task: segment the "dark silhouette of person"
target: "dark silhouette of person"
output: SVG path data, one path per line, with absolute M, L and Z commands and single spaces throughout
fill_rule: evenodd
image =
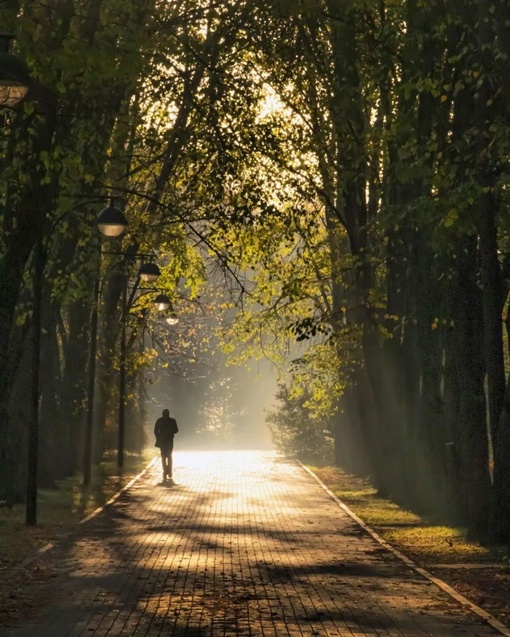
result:
M 156 447 L 160 447 L 163 475 L 163 480 L 169 479 L 172 480 L 172 473 L 173 467 L 172 456 L 174 441 L 174 435 L 179 431 L 176 420 L 172 417 L 170 417 L 168 409 L 164 409 L 161 417 L 156 420 L 154 431 L 156 439 Z

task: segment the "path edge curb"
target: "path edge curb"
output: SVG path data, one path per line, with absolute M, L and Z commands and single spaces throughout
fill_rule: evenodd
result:
M 510 637 L 510 629 L 506 627 L 503 623 L 490 613 L 477 605 L 448 584 L 425 569 L 412 560 L 385 540 L 340 500 L 314 472 L 298 460 L 299 464 L 321 487 L 336 503 L 339 507 L 381 545 L 392 553 L 409 567 L 426 579 L 433 583 L 463 606 L 466 607 L 482 619 L 493 628 L 506 637 Z
M 117 500 L 123 493 L 133 486 L 133 484 L 143 477 L 157 460 L 157 456 L 150 460 L 143 470 L 132 478 L 129 482 L 112 496 L 109 500 L 85 517 L 79 520 L 75 526 L 78 527 L 86 523 L 98 515 Z M 12 571 L 23 570 L 29 566 L 53 548 L 62 540 L 68 537 L 73 533 L 74 529 L 59 537 L 58 539 L 43 546 L 16 566 L 12 567 Z

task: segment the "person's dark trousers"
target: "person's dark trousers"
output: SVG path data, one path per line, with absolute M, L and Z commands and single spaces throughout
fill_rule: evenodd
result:
M 173 466 L 172 456 L 173 448 L 173 440 L 160 448 L 161 451 L 162 469 L 164 477 L 172 478 Z

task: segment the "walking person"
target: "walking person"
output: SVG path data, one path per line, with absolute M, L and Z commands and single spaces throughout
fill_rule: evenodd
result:
M 172 471 L 173 467 L 172 456 L 174 440 L 174 435 L 179 432 L 176 420 L 170 416 L 168 409 L 164 409 L 161 416 L 156 421 L 154 431 L 156 439 L 155 446 L 160 448 L 164 482 L 167 478 L 172 482 Z

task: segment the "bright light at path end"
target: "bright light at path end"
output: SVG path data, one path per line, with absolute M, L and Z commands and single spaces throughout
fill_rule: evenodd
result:
M 235 472 L 238 468 L 241 471 L 261 457 L 261 450 L 227 450 L 223 451 L 215 450 L 185 451 L 174 451 L 174 465 L 177 469 L 177 465 L 191 471 L 199 473 L 209 471 L 216 465 L 219 470 L 226 463 L 229 467 L 229 471 Z M 263 453 L 274 459 L 277 455 L 275 451 L 264 451 Z

